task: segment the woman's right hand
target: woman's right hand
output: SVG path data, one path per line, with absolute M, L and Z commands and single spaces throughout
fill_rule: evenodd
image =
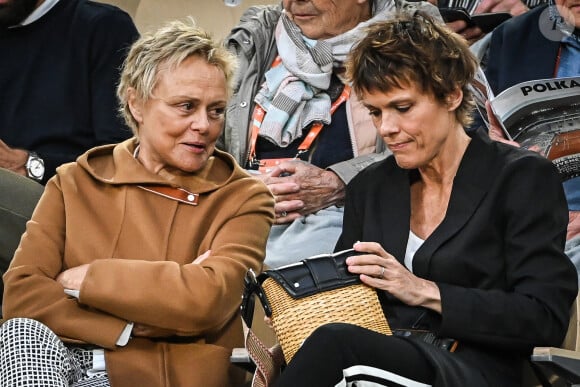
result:
M 85 264 L 78 266 L 65 270 L 58 275 L 55 280 L 59 283 L 66 289 L 76 290 L 80 290 L 81 287 L 89 267 L 89 264 Z

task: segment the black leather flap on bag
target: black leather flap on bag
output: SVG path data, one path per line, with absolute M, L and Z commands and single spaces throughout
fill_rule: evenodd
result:
M 258 277 L 258 281 L 261 285 L 266 278 L 272 278 L 286 290 L 288 294 L 294 298 L 300 298 L 324 291 L 340 288 L 349 285 L 360 283 L 359 276 L 348 272 L 345 260 L 350 256 L 363 254 L 350 249 L 331 254 L 315 256 L 305 259 L 300 262 L 275 269 L 268 270 L 262 273 Z

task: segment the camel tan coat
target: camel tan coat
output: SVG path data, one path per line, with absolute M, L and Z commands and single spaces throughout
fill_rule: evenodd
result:
M 241 324 L 238 312 L 243 286 L 243 278 L 248 268 L 259 270 L 263 261 L 266 241 L 274 216 L 273 199 L 266 186 L 243 171 L 228 154 L 216 151 L 204 169 L 193 175 L 151 174 L 132 156 L 137 142 L 132 139 L 120 144 L 96 148 L 81 156 L 77 161 L 60 167 L 56 176 L 48 183 L 18 248 L 9 270 L 5 276 L 4 318 L 29 317 L 43 322 L 67 343 L 86 343 L 105 348 L 107 369 L 113 387 L 132 386 L 169 386 L 174 387 L 239 385 L 241 372 L 228 363 L 232 347 L 243 346 Z M 133 338 L 122 348 L 115 344 L 128 321 L 168 329 L 174 333 L 170 337 L 161 339 Z M 83 264 L 90 264 L 80 291 L 80 301 L 66 296 L 61 285 L 54 280 L 61 271 Z M 179 187 L 199 195 L 197 206 L 144 190 L 148 185 Z M 200 264 L 192 264 L 195 258 L 211 249 L 211 256 Z

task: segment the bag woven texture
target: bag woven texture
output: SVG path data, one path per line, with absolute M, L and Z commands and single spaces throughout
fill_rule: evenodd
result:
M 327 323 L 340 322 L 354 324 L 381 333 L 388 335 L 392 333 L 382 310 L 376 291 L 364 284 L 357 284 L 322 292 L 302 298 L 294 299 L 272 278 L 268 278 L 263 282 L 262 286 L 271 305 L 272 313 L 271 321 L 283 352 L 286 363 L 289 363 L 304 341 L 316 328 Z

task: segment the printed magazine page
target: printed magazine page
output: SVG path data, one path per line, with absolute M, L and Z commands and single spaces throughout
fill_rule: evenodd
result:
M 494 98 L 490 98 L 492 110 L 502 125 L 507 138 L 516 141 L 523 147 L 537 151 L 552 161 L 558 168 L 564 181 L 580 175 L 580 77 L 569 77 L 537 80 L 520 83 L 505 90 Z
M 486 102 L 494 98 L 494 94 L 489 85 L 486 76 L 481 67 L 478 67 L 477 71 L 475 74 L 473 82 L 469 86 L 473 94 L 477 109 L 486 126 L 489 128 L 489 123 L 485 105 Z

